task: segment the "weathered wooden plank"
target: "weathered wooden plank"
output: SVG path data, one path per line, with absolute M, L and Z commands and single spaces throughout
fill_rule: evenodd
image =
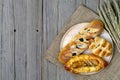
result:
M 26 72 L 27 76 L 27 80 L 37 80 L 37 73 L 38 73 L 36 68 L 38 68 L 37 63 L 37 58 L 38 60 L 37 55 L 38 55 L 37 52 L 37 42 L 38 42 L 37 38 L 37 34 L 36 29 L 38 26 L 38 17 L 39 19 L 38 15 L 39 1 L 40 0 L 27 0 L 27 20 L 26 18 L 27 22 L 26 21 L 27 25 L 26 28 L 27 26 L 27 74 Z
M 44 0 L 42 1 L 43 9 L 42 7 L 43 11 L 42 13 L 43 13 L 42 21 L 43 19 L 42 23 L 43 23 L 42 31 L 41 29 L 42 37 L 42 42 L 41 40 L 42 44 L 42 47 L 41 45 L 42 48 L 41 47 L 42 52 L 42 80 L 47 80 L 49 79 L 45 76 L 49 76 L 47 75 L 48 73 L 47 74 L 48 71 L 47 62 L 48 61 L 43 58 L 44 57 L 44 53 L 45 53 L 47 49 L 46 45 L 47 47 L 46 42 L 47 42 L 46 39 L 46 33 L 47 35 L 46 31 L 46 27 L 47 25 L 46 20 L 47 22 L 46 16 L 47 18 L 46 13 L 46 8 L 45 10 L 46 6 L 46 0 Z
M 38 25 L 36 28 L 36 32 L 37 42 L 37 46 L 36 44 L 37 48 L 36 50 L 37 52 L 36 57 L 37 55 L 36 60 L 37 58 L 36 62 L 37 60 L 36 64 L 37 62 L 36 68 L 37 74 L 36 72 L 37 76 L 36 74 L 36 80 L 45 80 L 43 79 L 42 78 L 42 77 L 44 73 L 44 70 L 43 72 L 44 68 L 41 67 L 45 64 L 43 64 L 44 60 L 44 54 L 42 54 L 42 49 L 43 49 L 42 45 L 43 45 L 42 41 L 43 37 L 42 39 L 43 35 L 42 36 L 43 32 L 42 30 L 43 28 L 43 11 L 42 13 L 43 9 L 42 11 L 43 5 L 42 3 L 44 2 L 41 0 L 39 0 L 38 5 L 38 21 L 37 25 Z
M 64 23 L 65 23 L 75 10 L 76 8 L 76 1 L 74 0 L 61 0 L 63 1 L 59 0 L 59 4 L 58 11 L 59 9 L 58 14 L 58 19 L 59 17 L 58 22 L 58 33 L 60 31 Z
M 2 80 L 2 51 L 1 42 L 2 40 L 1 39 L 2 35 L 1 37 L 2 33 L 2 29 L 1 31 L 2 27 L 2 8 L 3 10 L 2 2 L 3 4 L 2 0 L 0 0 L 0 80 Z
M 80 4 L 84 4 L 85 5 L 86 4 L 86 0 L 76 0 L 76 8 L 78 8 Z
M 16 39 L 15 44 L 15 62 L 16 76 L 16 80 L 41 80 L 41 49 L 41 35 L 42 33 L 38 32 L 41 30 L 42 26 L 42 0 L 28 0 L 30 1 L 24 0 L 14 0 L 14 6 L 15 22 L 16 30 L 15 41 Z
M 2 12 L 2 16 L 1 18 L 2 22 L 1 29 L 2 34 L 1 35 L 1 43 L 2 55 L 1 53 L 2 57 L 1 59 L 2 63 L 1 65 L 2 67 L 2 73 L 1 80 L 14 80 L 15 76 L 14 78 L 15 74 L 14 76 L 14 25 L 13 10 L 13 4 L 12 0 L 3 0 L 3 8 L 1 12 Z
M 13 1 L 14 5 L 14 12 L 15 24 L 15 28 L 16 32 L 15 33 L 15 69 L 16 79 L 14 80 L 27 80 L 26 78 L 27 68 L 26 70 L 27 66 L 26 68 L 27 64 L 27 43 L 26 45 L 27 40 L 26 37 L 27 37 L 26 33 L 27 29 L 26 25 L 27 27 L 26 22 L 26 13 L 27 15 L 26 11 L 27 9 L 26 2 L 27 4 L 26 0 L 13 0 L 14 2 Z
M 98 0 L 86 0 L 86 6 L 90 8 L 92 10 L 96 12 L 97 12 Z
M 43 20 L 44 24 L 43 23 L 44 27 L 43 25 L 44 30 L 44 49 L 45 47 L 44 51 L 46 51 L 46 50 L 54 38 L 57 34 L 57 26 L 58 22 L 57 24 L 58 20 L 58 0 L 42 0 L 44 1 L 43 4 L 44 2 L 43 7 L 43 18 L 44 22 Z M 45 66 L 44 70 L 45 70 L 44 76 L 44 80 L 57 80 L 57 76 L 56 78 L 57 75 L 56 66 L 52 64 L 47 61 L 47 63 L 45 60 L 45 63 L 44 68 Z

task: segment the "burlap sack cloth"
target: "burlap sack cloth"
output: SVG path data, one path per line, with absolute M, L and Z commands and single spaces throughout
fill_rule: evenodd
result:
M 57 66 L 61 68 L 65 71 L 67 71 L 63 68 L 65 67 L 58 61 L 58 54 L 60 51 L 60 43 L 63 36 L 66 31 L 72 26 L 78 23 L 91 21 L 92 20 L 100 17 L 95 13 L 89 9 L 85 7 L 82 5 L 80 5 L 80 6 L 74 13 L 66 23 L 63 27 L 61 31 L 56 37 L 48 49 L 45 55 L 45 59 L 47 59 L 51 62 Z M 73 74 L 69 72 L 66 73 L 73 75 L 72 76 L 76 77 L 77 80 L 120 80 L 120 57 L 119 59 L 120 54 L 115 47 L 114 55 L 111 62 L 107 68 L 100 72 L 96 74 L 87 76 L 83 75 Z

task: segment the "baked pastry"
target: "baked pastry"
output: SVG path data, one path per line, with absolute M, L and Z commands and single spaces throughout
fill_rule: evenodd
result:
M 89 38 L 94 38 L 100 34 L 101 34 L 104 29 L 104 25 L 102 21 L 98 20 L 94 20 L 90 22 L 86 27 L 81 30 L 79 34 L 86 38 L 91 39 Z
M 65 63 L 72 57 L 78 55 L 84 51 L 89 47 L 87 46 L 91 44 L 90 43 L 89 41 L 85 41 L 83 38 L 84 41 L 80 42 L 82 41 L 73 41 L 67 44 L 60 52 L 58 58 L 61 63 Z
M 72 40 L 73 41 L 77 41 L 84 42 L 88 43 L 93 42 L 94 39 L 92 38 L 85 37 L 79 34 L 78 34 L 74 36 Z
M 111 55 L 112 53 L 112 46 L 110 42 L 103 38 L 99 37 L 95 37 L 94 42 L 91 43 L 89 47 L 89 48 L 92 52 L 94 54 L 101 57 L 105 57 Z
M 65 46 L 61 51 L 59 54 L 59 57 L 58 58 L 61 63 L 65 63 L 72 57 L 78 55 L 87 49 L 90 44 L 93 40 L 94 37 L 100 34 L 103 30 L 104 25 L 103 24 L 100 20 L 94 20 L 88 24 L 84 29 L 83 28 L 81 32 L 80 30 L 80 33 L 75 36 L 72 41 Z
M 101 69 L 102 69 L 106 67 L 108 63 L 101 58 L 95 55 L 91 54 L 81 54 L 83 55 L 79 55 L 72 58 L 65 64 L 65 69 L 68 71 L 75 73 L 83 73 L 92 72 L 96 72 L 100 70 Z

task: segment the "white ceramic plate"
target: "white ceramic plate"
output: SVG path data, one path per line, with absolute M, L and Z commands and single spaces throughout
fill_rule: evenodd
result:
M 60 50 L 68 44 L 76 34 L 77 34 L 89 23 L 85 22 L 87 23 L 82 23 L 72 26 L 64 35 L 61 41 L 60 48 Z M 101 33 L 100 37 L 102 37 L 109 41 L 110 43 L 111 41 L 112 47 L 113 49 L 113 42 L 108 32 L 104 29 L 105 30 Z M 107 57 L 102 58 L 107 61 L 109 64 L 112 58 L 113 54 L 112 52 L 112 55 L 111 55 Z M 87 75 L 94 74 L 100 72 L 101 70 L 97 72 L 86 73 L 82 73 L 80 74 Z M 91 52 L 88 48 L 84 53 L 90 54 Z

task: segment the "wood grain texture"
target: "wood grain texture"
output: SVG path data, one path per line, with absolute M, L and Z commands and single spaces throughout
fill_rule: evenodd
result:
M 36 37 L 37 41 L 37 45 L 36 43 L 37 49 L 36 50 L 37 52 L 36 57 L 37 55 L 36 60 L 37 64 L 36 67 L 37 65 L 36 69 L 37 73 L 36 71 L 37 77 L 36 75 L 36 80 L 44 80 L 42 79 L 44 72 L 44 67 L 43 69 L 44 63 L 43 64 L 44 60 L 44 54 L 42 53 L 43 49 L 43 42 L 42 38 L 43 40 L 43 35 L 40 34 L 43 34 L 43 2 L 44 1 L 40 0 L 38 2 L 38 10 L 37 8 L 38 12 L 38 15 L 37 13 L 38 17 L 38 21 L 37 19 L 38 23 L 37 21 L 36 34 L 37 39 Z
M 74 0 L 62 0 L 64 1 L 60 0 L 59 1 L 58 6 L 59 4 L 58 9 L 58 33 L 59 33 L 62 27 L 71 15 L 72 15 L 76 8 L 76 1 Z
M 44 0 L 43 11 L 44 11 L 43 16 L 44 14 L 43 18 L 44 16 L 43 21 L 44 19 L 44 25 L 43 23 L 44 27 L 43 26 L 44 30 L 44 35 L 45 33 L 44 37 L 44 41 L 45 39 L 44 43 L 45 47 L 44 46 L 45 50 L 46 51 L 48 47 L 57 34 L 57 30 L 58 16 L 57 18 L 58 14 L 58 0 Z M 45 69 L 43 70 L 45 70 L 45 74 L 44 75 L 46 76 L 44 76 L 45 80 L 56 80 L 57 79 L 56 75 L 57 77 L 57 73 L 56 66 L 55 66 L 49 62 L 46 62 L 45 60 L 45 66 L 44 64 Z
M 86 0 L 86 6 L 88 7 L 95 12 L 97 12 L 98 0 Z M 101 1 L 102 1 L 103 0 L 101 0 Z
M 1 41 L 2 37 L 1 39 L 2 35 L 2 29 L 1 31 L 2 27 L 2 8 L 3 8 L 2 4 L 2 0 L 0 0 L 0 80 L 2 80 L 2 48 L 1 43 L 2 39 Z
M 37 73 L 36 69 L 37 61 L 36 62 L 37 54 L 37 50 L 36 52 L 37 47 L 37 43 L 36 30 L 37 25 L 38 21 L 37 23 L 38 19 L 38 15 L 37 17 L 38 13 L 38 9 L 37 11 L 38 6 L 37 2 L 38 4 L 37 0 L 27 0 L 27 20 L 26 18 L 27 22 L 26 21 L 27 25 L 27 35 L 26 33 L 27 37 L 27 80 L 36 80 L 37 74 L 35 73 Z
M 27 29 L 26 24 L 26 11 L 27 7 L 26 4 L 26 0 L 14 0 L 14 11 L 15 25 L 15 31 L 16 29 L 15 36 L 15 72 L 16 76 L 15 80 L 26 80 L 27 66 L 26 68 L 27 64 L 27 46 L 26 42 L 27 42 L 26 36 L 27 38 L 26 33 Z
M 81 4 L 86 5 L 86 0 L 76 0 L 76 7 L 77 9 L 80 5 Z
M 16 79 L 14 80 L 41 80 L 41 76 L 40 75 L 42 74 L 41 69 L 41 62 L 42 64 L 41 55 L 42 57 L 41 50 L 41 34 L 42 34 L 40 30 L 42 30 L 42 0 L 14 0 L 14 8 L 15 24 L 15 30 L 16 28 L 15 37 L 15 69 Z
M 1 77 L 2 79 L 0 80 L 14 80 L 15 77 L 14 72 L 14 25 L 13 10 L 13 5 L 12 7 L 13 3 L 12 0 L 5 0 L 2 2 L 3 6 L 2 15 L 1 19 L 2 21 L 1 25 L 2 23 L 1 30 L 2 34 L 1 35 L 1 43 L 2 53 L 1 57 L 2 56 L 1 60 L 2 62 L 1 67 L 2 65 L 2 73 Z

